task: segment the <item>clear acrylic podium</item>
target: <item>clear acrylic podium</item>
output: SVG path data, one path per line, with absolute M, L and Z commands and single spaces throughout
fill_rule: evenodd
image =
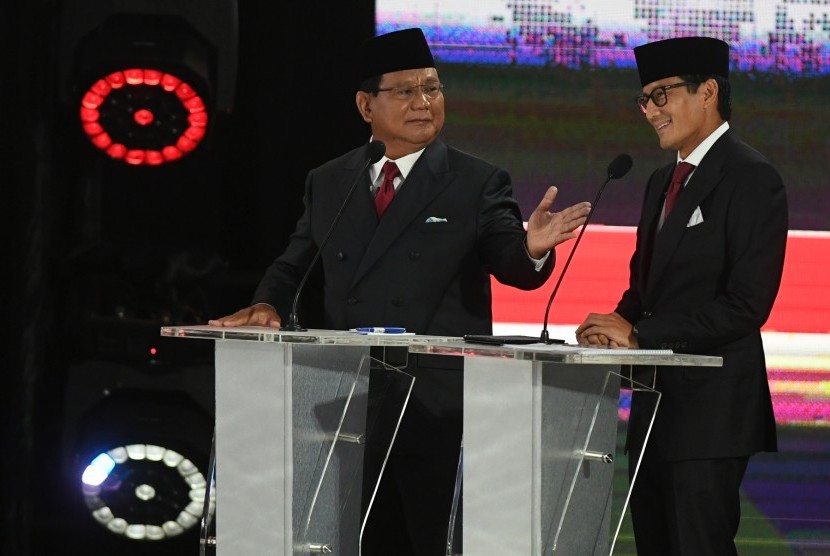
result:
M 475 346 L 455 338 L 403 335 L 364 335 L 335 331 L 284 332 L 259 327 L 231 328 L 195 326 L 162 328 L 162 336 L 216 340 L 216 512 L 215 529 L 206 499 L 203 532 L 206 542 L 215 537 L 215 553 L 221 556 L 338 554 L 344 556 L 359 555 L 360 535 L 379 474 L 363 476 L 364 447 L 369 444 L 389 452 L 398 424 L 367 422 L 367 406 L 381 403 L 403 414 L 414 378 L 369 356 L 370 346 L 407 348 L 409 352 L 464 358 L 464 412 L 463 447 L 453 508 L 448 508 L 447 554 L 486 555 L 611 554 L 628 499 L 612 500 L 620 388 L 637 389 L 639 395 L 652 396 L 657 411 L 660 395 L 648 385 L 635 384 L 626 372 L 633 365 L 721 366 L 721 358 L 642 350 L 587 349 L 576 346 Z

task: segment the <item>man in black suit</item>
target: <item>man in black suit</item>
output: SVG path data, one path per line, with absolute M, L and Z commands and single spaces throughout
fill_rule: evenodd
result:
M 507 172 L 438 140 L 444 121 L 444 92 L 429 48 L 421 29 L 408 29 L 379 36 L 367 42 L 361 56 L 361 82 L 355 101 L 362 118 L 371 126 L 372 138 L 386 144 L 386 155 L 369 169 L 322 254 L 325 326 L 334 330 L 393 324 L 419 334 L 455 336 L 492 333 L 490 277 L 524 290 L 540 287 L 554 268 L 554 246 L 575 236 L 574 230 L 584 223 L 590 203 L 580 203 L 557 213 L 550 212 L 557 190 L 551 186 L 529 219 L 526 233 Z M 461 367 L 435 368 L 438 360 L 416 355 L 406 369 L 417 378 L 364 538 L 364 554 L 431 555 L 444 554 L 461 437 Z M 308 267 L 367 158 L 366 144 L 311 171 L 306 181 L 305 210 L 285 252 L 270 266 L 255 293 L 252 306 L 210 324 L 227 326 L 250 325 L 278 326 L 289 311 L 299 282 Z M 379 209 L 379 199 L 393 199 Z M 386 171 L 388 161 L 397 166 Z
M 734 540 L 740 521 L 739 488 L 750 456 L 759 451 L 776 451 L 776 432 L 760 331 L 774 304 L 782 273 L 788 225 L 787 202 L 781 177 L 763 155 L 737 139 L 727 123 L 731 111 L 728 44 L 712 38 L 688 37 L 655 42 L 634 48 L 643 92 L 635 100 L 657 134 L 662 149 L 676 151 L 678 163 L 655 170 L 648 182 L 638 227 L 636 249 L 630 264 L 630 284 L 613 314 L 590 314 L 575 332 L 580 343 L 658 349 L 723 357 L 723 368 L 659 367 L 655 375 L 639 374 L 639 381 L 654 385 L 663 395 L 634 486 L 631 508 L 638 555 L 736 555 Z M 635 391 L 629 426 L 630 462 L 636 462 L 648 424 L 649 401 Z

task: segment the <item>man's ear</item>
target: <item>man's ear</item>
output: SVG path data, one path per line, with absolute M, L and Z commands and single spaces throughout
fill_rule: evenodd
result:
M 357 108 L 362 118 L 367 123 L 372 123 L 371 110 L 371 93 L 361 91 L 357 91 L 355 99 Z
M 704 102 L 707 106 L 710 105 L 714 105 L 714 107 L 717 107 L 718 101 L 719 85 L 715 79 L 708 79 L 702 84 L 704 95 Z

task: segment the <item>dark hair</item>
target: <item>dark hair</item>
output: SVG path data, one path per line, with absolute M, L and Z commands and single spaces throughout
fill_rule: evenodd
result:
M 683 81 L 687 81 L 694 84 L 688 86 L 689 93 L 696 93 L 699 85 L 710 79 L 714 79 L 718 85 L 718 103 L 717 108 L 722 120 L 727 121 L 730 119 L 732 110 L 731 91 L 729 80 L 721 76 L 713 75 L 704 75 L 699 74 L 695 75 L 687 75 L 679 76 Z
M 383 75 L 377 75 L 368 78 L 363 81 L 359 86 L 359 91 L 365 92 L 377 95 L 380 84 Z

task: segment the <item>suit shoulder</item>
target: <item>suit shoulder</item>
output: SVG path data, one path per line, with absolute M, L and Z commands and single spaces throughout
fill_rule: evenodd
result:
M 468 165 L 474 167 L 479 167 L 485 170 L 502 170 L 499 167 L 477 156 L 449 145 L 447 145 L 447 156 L 451 164 L 459 164 Z
M 312 169 L 311 172 L 325 172 L 333 170 L 338 170 L 353 164 L 355 159 L 359 154 L 359 152 L 365 147 L 361 146 L 356 148 L 333 159 L 331 159 Z
M 771 163 L 765 155 L 750 145 L 740 140 L 735 140 L 733 150 L 730 157 L 730 161 L 737 164 L 747 165 L 762 164 L 772 166 Z
M 765 186 L 773 190 L 783 187 L 783 181 L 780 174 L 766 156 L 750 145 L 740 140 L 731 133 L 728 133 L 718 140 L 703 160 L 702 164 L 713 165 L 722 175 L 727 177 L 725 182 L 731 184 L 733 189 L 754 188 Z
M 771 172 L 777 176 L 777 171 L 767 157 L 758 150 L 729 133 L 722 138 L 716 145 L 722 141 L 723 145 L 722 155 L 715 156 L 723 156 L 723 164 L 727 170 L 735 170 L 743 172 L 754 167 L 755 170 L 762 169 L 766 172 Z M 717 150 L 713 146 L 713 151 Z
M 756 183 L 759 181 L 765 181 L 772 184 L 783 186 L 783 181 L 781 175 L 775 167 L 765 155 L 750 145 L 741 141 L 735 141 L 735 145 L 732 153 L 728 156 L 726 166 L 735 174 L 742 175 L 751 183 Z

